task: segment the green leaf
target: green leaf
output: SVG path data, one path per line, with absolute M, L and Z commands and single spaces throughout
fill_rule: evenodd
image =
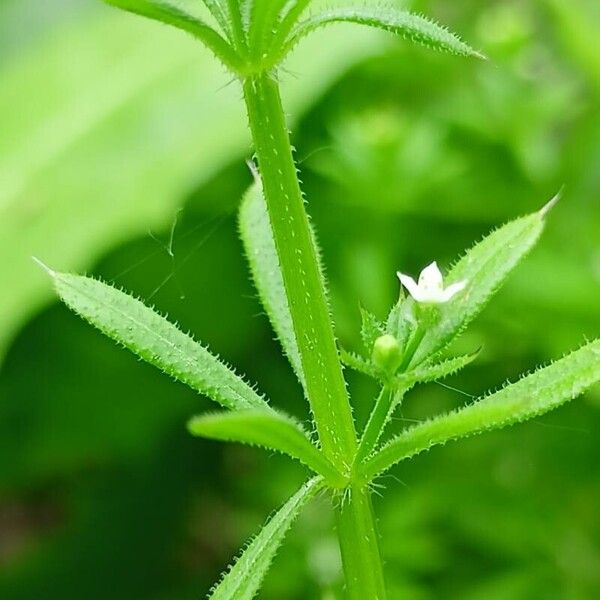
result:
M 299 24 L 292 34 L 286 45 L 287 50 L 294 47 L 301 39 L 316 30 L 334 23 L 353 23 L 381 29 L 434 49 L 459 55 L 483 58 L 481 54 L 462 41 L 458 36 L 450 32 L 445 28 L 422 16 L 395 9 L 380 7 L 357 7 L 355 8 L 342 8 L 329 10 L 312 17 Z
M 231 22 L 227 7 L 224 7 L 220 0 L 202 0 L 215 20 L 223 32 L 228 38 L 231 34 Z
M 22 325 L 54 299 L 45 277 L 30 263 L 32 254 L 64 271 L 82 272 L 124 241 L 168 229 L 177 210 L 193 190 L 202 186 L 226 165 L 242 159 L 249 146 L 249 136 L 237 85 L 226 85 L 230 77 L 213 57 L 192 39 L 144 19 L 130 18 L 116 10 L 82 11 L 77 2 L 68 4 L 44 34 L 28 36 L 21 49 L 0 61 L 0 229 L 0 288 L 4 291 L 0 305 L 0 361 Z M 318 39 L 310 40 L 288 60 L 293 72 L 319 59 L 320 69 L 307 71 L 302 78 L 286 78 L 283 85 L 291 125 L 347 67 L 382 47 L 379 37 L 366 30 L 350 39 L 342 32 L 330 32 L 326 56 Z M 3 12 L 3 28 L 17 31 L 27 14 Z M 230 208 L 220 198 L 204 208 L 214 215 Z M 24 213 L 35 214 L 35 219 L 24 218 Z M 105 174 L 99 185 L 98 173 Z
M 249 35 L 250 43 L 250 49 L 255 56 L 261 56 L 268 44 L 269 38 L 277 28 L 279 15 L 287 0 L 268 0 L 267 2 L 259 0 L 252 2 L 251 13 L 251 22 Z
M 227 42 L 214 30 L 204 22 L 172 5 L 155 0 L 102 0 L 107 4 L 119 8 L 128 12 L 149 18 L 177 28 L 190 34 L 202 42 L 231 70 L 237 71 L 242 67 L 238 56 Z
M 524 377 L 520 380 L 465 407 L 432 419 L 407 430 L 390 441 L 375 455 L 364 463 L 360 469 L 360 475 L 367 480 L 371 480 L 398 462 L 411 457 L 434 446 L 489 430 L 505 427 L 543 414 L 578 396 L 590 387 L 600 381 L 600 340 L 595 340 L 550 365 Z
M 269 521 L 243 552 L 210 595 L 210 600 L 252 600 L 259 589 L 263 579 L 285 536 L 290 527 L 306 504 L 323 486 L 321 478 L 314 478 L 307 482 Z
M 253 408 L 268 409 L 267 403 L 245 382 L 217 358 L 170 322 L 137 299 L 117 289 L 98 280 L 86 277 L 49 271 L 59 296 L 71 309 L 110 338 L 126 347 L 144 360 L 227 408 L 236 410 Z
M 577 61 L 584 71 L 590 84 L 596 86 L 596 91 L 600 91 L 600 54 L 598 50 L 597 36 L 598 14 L 597 3 L 581 0 L 573 0 L 567 3 L 557 0 L 545 0 L 544 4 L 548 7 L 554 16 L 556 32 L 568 53 Z
M 363 307 L 360 307 L 361 319 L 361 338 L 363 345 L 365 351 L 369 354 L 372 352 L 375 341 L 379 337 L 384 334 L 384 328 L 383 326 L 376 316 Z
M 405 349 L 408 341 L 416 325 L 416 319 L 414 313 L 414 303 L 409 299 L 405 297 L 401 289 L 401 295 L 398 301 L 391 309 L 386 322 L 385 331 L 396 338 L 401 347 Z
M 274 330 L 300 382 L 305 386 L 305 380 L 300 355 L 291 317 L 272 231 L 260 183 L 256 181 L 245 195 L 239 211 L 239 229 L 255 285 Z
M 399 383 L 403 383 L 410 382 L 411 386 L 417 383 L 422 383 L 434 381 L 444 378 L 455 373 L 465 367 L 476 359 L 480 351 L 473 353 L 447 359 L 440 362 L 429 363 L 425 363 L 416 368 L 401 375 L 397 379 Z
M 225 0 L 228 10 L 228 14 L 230 19 L 231 29 L 231 38 L 235 48 L 244 52 L 246 51 L 247 47 L 246 31 L 245 30 L 242 14 L 242 8 L 240 0 Z
M 244 410 L 197 416 L 190 420 L 188 428 L 193 435 L 224 441 L 236 442 L 258 446 L 286 454 L 301 462 L 333 484 L 343 487 L 346 481 L 325 457 L 319 449 L 312 444 L 307 434 L 298 422 L 290 417 L 274 410 Z
M 284 15 L 277 31 L 273 45 L 277 48 L 284 47 L 288 36 L 304 12 L 308 7 L 312 0 L 291 0 L 288 10 Z
M 382 374 L 378 371 L 372 363 L 363 357 L 355 353 L 348 351 L 341 347 L 340 350 L 340 359 L 344 365 L 375 379 L 379 379 Z
M 436 321 L 425 330 L 420 332 L 423 337 L 411 360 L 412 365 L 418 364 L 447 346 L 472 320 L 483 308 L 513 270 L 536 243 L 544 229 L 544 220 L 547 208 L 540 211 L 513 221 L 499 228 L 469 250 L 448 274 L 446 285 L 465 280 L 468 286 L 448 302 L 439 306 L 439 315 Z

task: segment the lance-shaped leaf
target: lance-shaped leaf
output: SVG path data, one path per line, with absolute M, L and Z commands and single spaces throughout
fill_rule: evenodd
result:
M 112 339 L 126 347 L 144 360 L 227 408 L 236 410 L 253 408 L 270 409 L 265 401 L 245 382 L 228 367 L 206 349 L 163 317 L 137 299 L 101 281 L 88 277 L 54 272 L 45 267 L 52 277 L 58 294 L 67 306 Z
M 277 47 L 283 46 L 290 33 L 302 15 L 307 9 L 312 1 L 313 0 L 290 0 L 286 7 L 288 11 L 284 11 L 281 21 L 276 33 L 274 45 Z
M 360 476 L 369 481 L 396 463 L 437 445 L 493 429 L 497 429 L 535 417 L 553 409 L 565 402 L 573 399 L 594 384 L 600 382 L 600 340 L 595 340 L 554 363 L 531 374 L 497 392 L 493 393 L 466 407 L 432 419 L 407 430 L 390 441 L 380 451 L 361 466 Z
M 299 380 L 304 386 L 305 380 L 298 345 L 295 335 L 274 240 L 261 185 L 258 180 L 246 193 L 239 211 L 239 223 L 240 233 L 255 284 L 274 330 Z
M 266 2 L 256 1 L 252 2 L 251 9 L 249 39 L 250 50 L 258 57 L 264 52 L 266 42 L 268 42 L 268 38 L 272 36 L 278 25 L 279 17 L 282 8 L 287 4 L 287 0 L 269 0 Z
M 152 19 L 177 28 L 190 34 L 207 46 L 230 70 L 237 71 L 240 67 L 240 61 L 238 56 L 224 38 L 206 23 L 174 6 L 155 0 L 104 0 L 105 3 L 132 13 Z
M 325 478 L 333 485 L 343 487 L 346 481 L 326 458 L 320 450 L 312 444 L 308 436 L 299 423 L 290 417 L 274 410 L 242 410 L 244 411 L 227 412 L 203 415 L 192 418 L 188 424 L 189 431 L 194 435 L 217 440 L 243 443 L 258 446 L 286 454 L 298 460 Z
M 341 347 L 340 350 L 340 358 L 343 364 L 348 367 L 375 379 L 379 379 L 382 374 L 380 372 L 369 360 L 355 353 L 348 351 Z
M 385 328 L 386 333 L 394 336 L 397 340 L 400 346 L 404 349 L 417 323 L 414 313 L 414 304 L 411 299 L 406 297 L 402 289 L 400 291 L 400 297 L 397 303 L 391 309 L 386 321 Z
M 372 352 L 374 343 L 384 332 L 384 325 L 371 312 L 361 306 L 360 308 L 361 318 L 361 338 L 363 345 L 365 351 L 369 354 Z
M 215 20 L 223 32 L 228 38 L 231 33 L 231 19 L 229 15 L 227 7 L 219 0 L 202 0 Z
M 247 2 L 240 2 L 240 0 L 225 0 L 231 25 L 231 38 L 234 45 L 239 48 L 241 47 L 245 48 L 247 40 L 245 26 L 247 23 L 244 22 L 243 12 L 247 14 Z
M 447 278 L 447 285 L 462 281 L 467 281 L 467 287 L 446 303 L 439 305 L 439 316 L 434 324 L 430 325 L 423 333 L 423 337 L 411 361 L 411 365 L 418 364 L 447 346 L 468 324 L 477 315 L 514 269 L 535 244 L 543 231 L 545 215 L 555 200 L 554 198 L 543 210 L 515 220 L 497 229 L 469 250 L 450 271 Z
M 280 509 L 271 518 L 261 531 L 246 548 L 217 586 L 213 590 L 210 596 L 210 600 L 252 600 L 259 589 L 263 579 L 287 532 L 305 505 L 323 487 L 322 478 L 315 478 L 310 480 Z
M 475 352 L 471 354 L 454 357 L 429 364 L 425 363 L 414 369 L 401 375 L 397 378 L 399 383 L 410 383 L 411 386 L 417 383 L 422 383 L 434 381 L 450 376 L 465 367 L 477 358 L 480 352 Z
M 391 8 L 383 7 L 349 7 L 329 10 L 316 15 L 302 22 L 292 33 L 287 43 L 286 49 L 291 48 L 302 38 L 316 30 L 334 23 L 353 23 L 381 29 L 434 49 L 459 55 L 483 58 L 481 54 L 462 41 L 458 36 L 452 33 L 442 26 L 422 16 Z

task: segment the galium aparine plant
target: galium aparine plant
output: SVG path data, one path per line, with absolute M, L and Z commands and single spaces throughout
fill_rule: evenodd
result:
M 278 71 L 288 53 L 306 36 L 319 29 L 342 22 L 378 28 L 434 49 L 466 57 L 484 57 L 443 27 L 419 15 L 384 7 L 338 7 L 308 15 L 311 0 L 204 0 L 207 21 L 155 0 L 104 0 L 109 4 L 180 29 L 200 40 L 238 81 L 243 92 L 257 163 L 255 182 L 244 198 L 239 211 L 239 227 L 253 277 L 268 316 L 309 403 L 314 427 L 308 433 L 296 419 L 281 412 L 205 347 L 137 299 L 98 280 L 48 269 L 61 300 L 95 327 L 148 362 L 221 405 L 224 411 L 193 417 L 188 424 L 193 436 L 254 445 L 285 454 L 305 465 L 310 477 L 269 520 L 209 593 L 214 600 L 242 600 L 254 597 L 284 537 L 301 510 L 320 491 L 328 492 L 335 515 L 348 599 L 381 600 L 387 596 L 371 498 L 372 483 L 391 467 L 439 444 L 530 419 L 572 399 L 600 380 L 600 340 L 592 341 L 553 363 L 463 407 L 408 428 L 392 438 L 386 438 L 386 427 L 408 390 L 421 383 L 438 380 L 467 366 L 478 355 L 448 356 L 448 346 L 468 326 L 540 237 L 553 201 L 537 212 L 514 220 L 492 232 L 463 255 L 444 277 L 435 262 L 424 269 L 418 281 L 398 272 L 404 291 L 384 322 L 363 310 L 362 337 L 365 352 L 351 354 L 338 346 L 327 303 L 326 285 L 319 266 L 316 240 L 307 217 L 280 96 Z M 381 387 L 364 430 L 357 432 L 343 375 L 343 363 L 376 380 Z

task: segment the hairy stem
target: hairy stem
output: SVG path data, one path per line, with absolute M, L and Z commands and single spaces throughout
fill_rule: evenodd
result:
M 403 359 L 399 369 L 401 373 L 407 370 L 427 331 L 427 327 L 420 323 L 412 335 L 405 350 Z
M 346 585 L 346 595 L 349 600 L 384 600 L 386 595 L 381 558 L 370 492 L 367 487 L 352 486 L 348 490 L 348 496 L 343 499 L 336 510 L 337 528 L 341 551 Z
M 245 79 L 243 87 L 250 125 L 263 184 L 263 188 L 296 338 L 306 382 L 306 390 L 324 454 L 343 472 L 347 471 L 352 463 L 356 447 L 356 435 L 348 397 L 342 371 L 320 270 L 300 187 L 277 82 L 268 72 Z
M 277 82 L 268 74 L 259 74 L 244 81 L 244 95 L 263 184 L 263 188 L 306 383 L 306 390 L 324 454 L 343 472 L 347 472 L 354 461 L 357 446 L 355 429 L 334 335 L 316 250 L 301 192 Z M 353 485 L 347 491 L 348 495 L 337 509 L 338 534 L 344 565 L 348 594 L 351 599 L 382 600 L 385 596 L 382 568 L 369 489 Z
M 382 389 L 373 409 L 361 438 L 354 464 L 358 464 L 368 456 L 375 447 L 382 433 L 390 415 L 390 412 L 394 406 L 397 406 L 398 398 L 401 398 L 404 392 L 403 390 L 395 390 L 392 385 L 385 385 Z

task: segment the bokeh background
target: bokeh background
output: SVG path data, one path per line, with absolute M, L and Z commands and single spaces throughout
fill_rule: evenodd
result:
M 305 477 L 302 468 L 256 450 L 191 439 L 184 428 L 188 417 L 209 407 L 209 402 L 143 364 L 90 329 L 54 300 L 47 280 L 29 259 L 34 254 L 56 268 L 99 275 L 151 302 L 244 371 L 280 406 L 303 419 L 308 415 L 299 388 L 279 351 L 250 283 L 236 228 L 235 209 L 250 177 L 243 161 L 251 155 L 239 90 L 201 48 L 176 32 L 109 9 L 94 0 L 0 0 L 0 597 L 12 600 L 55 598 L 182 600 L 201 597 L 242 545 Z M 470 397 L 564 353 L 600 332 L 600 5 L 594 0 L 433 0 L 405 4 L 446 24 L 491 58 L 485 63 L 440 55 L 382 36 L 340 26 L 301 45 L 282 75 L 303 180 L 324 253 L 339 338 L 348 349 L 358 347 L 359 303 L 383 317 L 398 293 L 395 269 L 416 273 L 434 258 L 446 267 L 466 247 L 500 223 L 540 207 L 564 184 L 564 199 L 551 216 L 542 241 L 456 347 L 483 350 L 475 365 L 441 385 L 432 384 L 412 392 L 393 428 L 468 402 Z M 394 469 L 376 501 L 391 598 L 484 600 L 591 599 L 600 597 L 600 390 L 596 389 L 560 410 L 524 425 L 434 450 Z M 295 526 L 265 583 L 265 599 L 328 599 L 340 596 L 339 558 L 326 502 L 315 502 Z M 357 419 L 364 422 L 375 391 L 369 382 L 348 372 Z

